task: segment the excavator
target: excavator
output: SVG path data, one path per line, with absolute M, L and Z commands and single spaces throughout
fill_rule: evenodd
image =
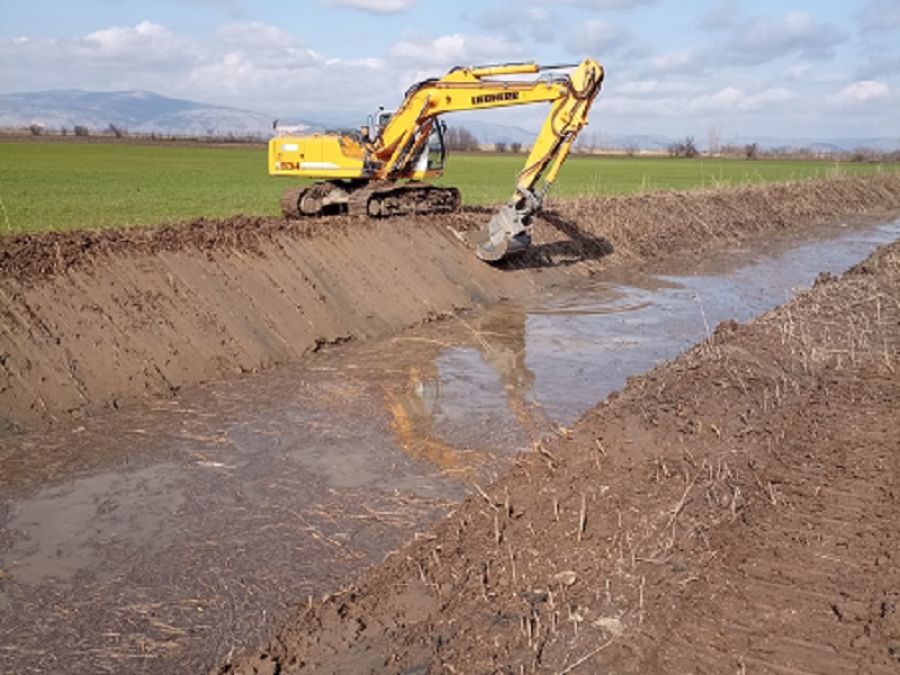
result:
M 589 108 L 599 92 L 604 75 L 602 66 L 590 58 L 579 64 L 540 66 L 536 62 L 454 68 L 441 78 L 427 79 L 409 88 L 401 105 L 393 112 L 380 111 L 358 130 L 302 136 L 277 134 L 268 144 L 268 162 L 270 175 L 319 179 L 309 186 L 287 188 L 281 200 L 282 213 L 289 218 L 347 213 L 377 218 L 417 213 L 446 213 L 460 210 L 460 190 L 422 182 L 442 175 L 446 157 L 445 126 L 440 116 L 446 113 L 501 108 L 549 101 L 550 111 L 517 178 L 514 195 L 486 224 L 476 242 L 476 256 L 487 262 L 496 262 L 526 250 L 530 245 L 532 217 L 539 211 L 580 130 L 587 124 Z M 521 77 L 543 73 L 534 79 Z

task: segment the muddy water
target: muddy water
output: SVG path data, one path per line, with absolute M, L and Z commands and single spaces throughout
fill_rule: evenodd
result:
M 0 441 L 2 500 L 0 508 L 0 672 L 53 671 L 84 672 L 180 672 L 205 666 L 248 643 L 308 596 L 334 590 L 444 514 L 475 485 L 488 481 L 535 438 L 571 424 L 598 400 L 624 385 L 625 379 L 671 357 L 711 332 L 723 318 L 747 319 L 781 303 L 823 271 L 840 272 L 900 234 L 900 221 L 880 226 L 822 230 L 806 241 L 782 240 L 761 247 L 726 252 L 704 261 L 677 261 L 651 274 L 593 281 L 543 294 L 526 303 L 505 303 L 376 342 L 338 347 L 279 371 L 196 388 L 175 399 Z

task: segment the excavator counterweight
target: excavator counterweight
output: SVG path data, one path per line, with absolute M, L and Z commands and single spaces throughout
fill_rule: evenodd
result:
M 434 186 L 421 181 L 442 175 L 446 152 L 440 116 L 447 113 L 550 102 L 550 111 L 517 178 L 514 196 L 488 221 L 476 245 L 476 254 L 484 261 L 495 262 L 527 249 L 531 242 L 532 217 L 541 207 L 580 130 L 588 123 L 588 112 L 600 89 L 604 74 L 602 67 L 590 58 L 576 65 L 541 67 L 535 63 L 509 64 L 453 69 L 442 78 L 426 80 L 410 87 L 400 107 L 392 113 L 380 112 L 369 125 L 356 131 L 305 136 L 279 135 L 269 140 L 269 171 L 271 175 L 313 178 L 321 181 L 304 188 L 288 188 L 282 199 L 282 212 L 289 218 L 345 213 L 379 217 L 419 213 L 447 213 L 460 209 L 461 199 L 458 189 Z M 554 73 L 529 80 L 503 78 L 548 72 Z

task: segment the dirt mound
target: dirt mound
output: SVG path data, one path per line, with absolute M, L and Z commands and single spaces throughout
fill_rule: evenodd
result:
M 357 586 L 310 604 L 265 647 L 220 670 L 229 673 L 348 672 L 563 672 L 896 672 L 900 656 L 900 551 L 897 450 L 900 445 L 900 243 L 882 249 L 839 279 L 826 281 L 792 302 L 746 325 L 724 323 L 711 338 L 680 358 L 630 382 L 628 387 L 584 417 L 574 430 L 520 458 L 515 468 L 495 485 L 480 488 L 446 521 L 369 572 Z
M 448 216 L 399 218 L 379 221 L 346 217 L 303 221 L 240 217 L 224 220 L 204 220 L 161 227 L 56 232 L 0 238 L 0 429 L 45 422 L 100 407 L 116 407 L 147 395 L 164 395 L 187 385 L 293 361 L 325 344 L 379 335 L 474 305 L 531 293 L 536 285 L 550 285 L 609 266 L 632 265 L 678 252 L 694 252 L 757 235 L 866 212 L 900 207 L 900 176 L 886 176 L 688 193 L 670 193 L 556 202 L 535 224 L 535 245 L 524 256 L 495 268 L 476 261 L 465 235 L 481 226 L 490 215 L 482 208 Z

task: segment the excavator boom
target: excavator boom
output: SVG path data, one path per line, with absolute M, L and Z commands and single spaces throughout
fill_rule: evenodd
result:
M 444 212 L 459 209 L 459 190 L 397 181 L 436 177 L 442 174 L 444 150 L 440 116 L 447 113 L 542 103 L 550 103 L 550 111 L 517 178 L 514 195 L 487 224 L 475 251 L 481 259 L 494 262 L 529 247 L 531 239 L 531 220 L 557 176 L 579 131 L 588 123 L 589 108 L 599 92 L 604 72 L 597 62 L 587 58 L 576 66 L 541 67 L 535 63 L 510 64 L 454 69 L 441 78 L 422 81 L 409 89 L 401 106 L 374 130 L 365 127 L 357 133 L 329 134 L 304 137 L 278 136 L 269 143 L 269 173 L 326 179 L 310 187 L 288 190 L 281 204 L 287 216 L 311 215 L 346 210 L 378 217 L 408 212 Z M 532 79 L 509 79 L 543 72 L 552 70 L 558 74 Z M 557 73 L 563 68 L 575 68 L 570 74 Z

